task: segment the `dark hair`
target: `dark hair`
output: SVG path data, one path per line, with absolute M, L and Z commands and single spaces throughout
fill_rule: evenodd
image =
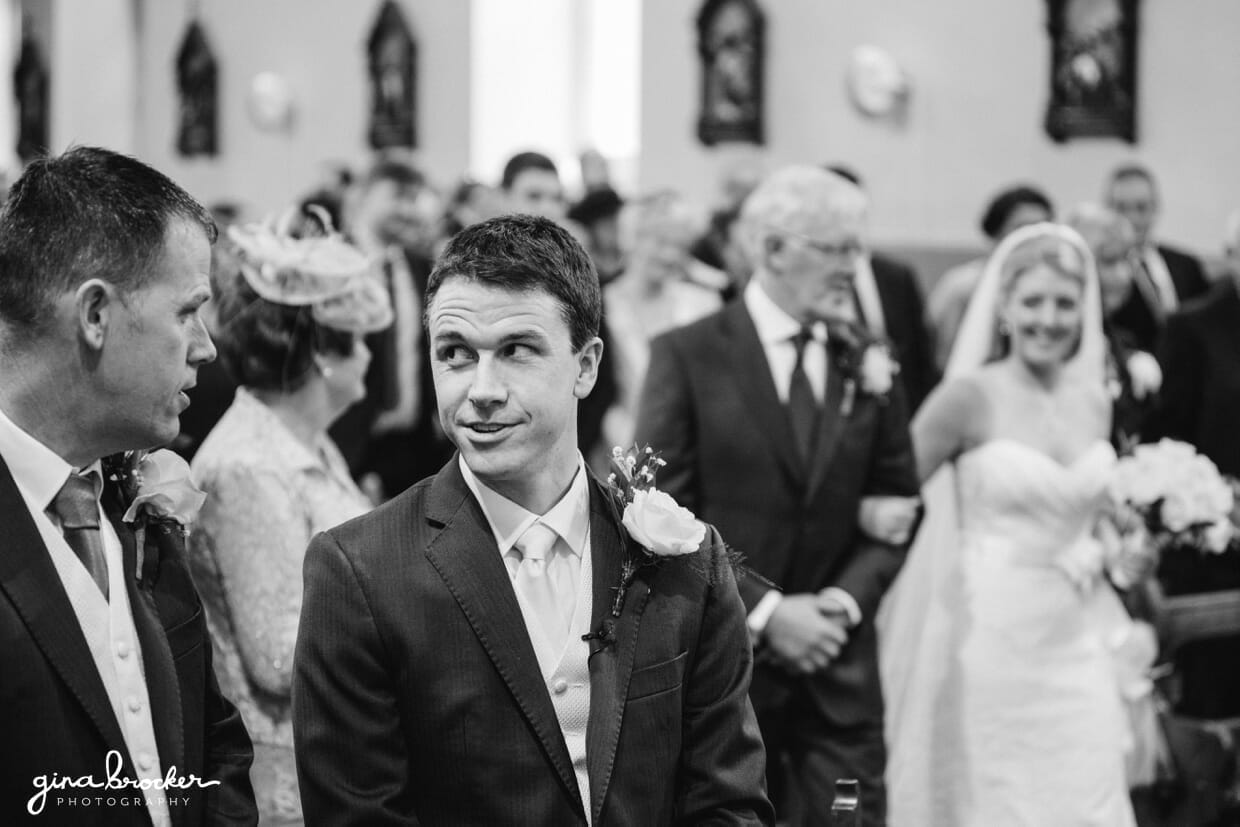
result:
M 501 179 L 501 187 L 505 190 L 509 190 L 518 176 L 525 171 L 533 169 L 547 171 L 558 176 L 558 171 L 553 161 L 547 156 L 541 153 L 530 151 L 515 154 L 505 165 Z
M 306 383 L 314 367 L 314 354 L 335 354 L 346 357 L 353 353 L 357 336 L 321 325 L 314 320 L 311 308 L 282 305 L 262 298 L 251 288 L 241 271 L 238 256 L 224 245 L 220 247 L 213 258 L 212 282 L 216 297 L 218 328 L 215 339 L 225 369 L 238 385 L 261 390 L 295 391 Z
M 1156 190 L 1157 186 L 1153 175 L 1149 168 L 1139 163 L 1132 162 L 1123 164 L 1113 169 L 1108 179 L 1108 190 L 1120 180 L 1131 178 L 1138 178 L 1146 181 L 1152 189 Z
M 1023 205 L 1033 205 L 1043 208 L 1051 219 L 1054 215 L 1054 209 L 1051 200 L 1040 190 L 1030 185 L 1018 185 L 1003 190 L 994 196 L 988 204 L 980 220 L 980 226 L 984 234 L 992 240 L 997 240 L 1001 229 L 1016 209 Z
M 391 181 L 399 187 L 415 187 L 419 188 L 426 185 L 426 178 L 422 172 L 407 162 L 393 158 L 379 158 L 366 172 L 362 179 L 361 184 L 363 190 L 368 190 L 379 182 Z
M 624 204 L 623 200 L 613 188 L 605 187 L 588 192 L 578 203 L 576 203 L 567 211 L 567 218 L 588 227 L 605 218 L 613 218 L 619 214 Z
M 126 292 L 142 288 L 157 272 L 174 218 L 199 228 L 212 244 L 217 232 L 209 212 L 183 189 L 155 169 L 131 157 L 98 147 L 74 147 L 58 157 L 43 157 L 32 162 L 11 188 L 0 216 L 0 317 L 31 332 L 42 329 L 51 317 L 54 298 L 91 278 L 102 278 Z
M 599 332 L 602 304 L 598 276 L 590 257 L 577 241 L 559 225 L 545 218 L 520 213 L 489 219 L 464 229 L 450 240 L 430 276 L 425 297 L 427 318 L 441 284 L 453 278 L 464 278 L 500 289 L 519 292 L 545 291 L 557 300 L 569 331 L 573 350 L 578 351 Z

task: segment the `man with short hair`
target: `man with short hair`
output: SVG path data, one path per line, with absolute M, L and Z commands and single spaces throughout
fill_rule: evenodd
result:
M 504 166 L 501 181 L 501 189 L 508 203 L 508 212 L 537 215 L 562 223 L 566 215 L 567 208 L 557 168 L 549 157 L 539 152 L 527 151 L 514 155 Z
M 217 232 L 206 210 L 168 178 L 137 160 L 99 148 L 77 147 L 59 157 L 34 160 L 12 188 L 0 218 L 0 599 L 0 723 L 4 750 L 0 763 L 0 824 L 187 825 L 252 824 L 258 821 L 249 774 L 253 748 L 236 709 L 219 693 L 200 602 L 185 562 L 183 525 L 195 509 L 188 477 L 158 479 L 169 508 L 143 501 L 143 477 L 121 453 L 168 444 L 175 436 L 199 367 L 216 357 L 200 311 L 210 297 L 210 246 Z
M 663 515 L 686 530 L 681 556 L 663 557 L 662 536 L 635 539 L 636 504 L 622 526 L 615 492 L 590 475 L 577 446 L 577 404 L 593 387 L 603 350 L 597 332 L 602 306 L 597 277 L 585 251 L 561 227 L 544 218 L 514 214 L 466 227 L 450 241 L 429 282 L 426 315 L 440 417 L 459 453 L 438 473 L 371 513 L 314 538 L 307 553 L 303 610 L 296 652 L 293 693 L 299 780 L 308 824 L 590 825 L 769 824 L 774 820 L 763 789 L 763 749 L 747 694 L 752 661 L 742 607 L 727 553 L 716 533 L 671 509 Z
M 366 376 L 367 396 L 336 422 L 330 431 L 354 471 L 372 496 L 391 497 L 438 469 L 452 452 L 451 445 L 436 426 L 433 382 L 422 326 L 424 295 L 432 263 L 432 252 L 441 209 L 440 199 L 419 170 L 401 160 L 381 159 L 370 168 L 349 195 L 346 205 L 347 230 L 352 240 L 381 266 L 393 302 L 394 318 L 392 326 L 367 338 L 373 357 Z
M 758 650 L 752 697 L 768 753 L 768 780 L 780 817 L 795 825 L 827 824 L 837 779 L 859 779 L 865 824 L 885 822 L 883 712 L 874 621 L 880 600 L 902 564 L 914 516 L 912 498 L 918 491 L 903 390 L 890 363 L 844 320 L 852 317 L 854 262 L 860 249 L 867 202 L 862 192 L 843 178 L 816 167 L 796 166 L 774 172 L 745 200 L 741 220 L 755 273 L 740 299 L 711 316 L 654 340 L 638 417 L 637 439 L 664 452 L 663 483 L 669 494 L 717 525 L 760 577 L 741 580 L 740 588 Z M 862 535 L 858 521 L 864 499 L 898 513 L 885 543 Z
M 1149 169 L 1137 164 L 1126 164 L 1115 169 L 1109 177 L 1105 193 L 1107 205 L 1130 221 L 1136 233 L 1140 263 L 1135 278 L 1135 289 L 1127 302 L 1117 311 L 1112 320 L 1115 326 L 1131 333 L 1137 348 L 1146 351 L 1154 351 L 1169 314 L 1175 312 L 1183 302 L 1205 293 L 1210 287 L 1199 259 L 1187 253 L 1155 241 L 1152 231 L 1161 207 L 1155 180 Z

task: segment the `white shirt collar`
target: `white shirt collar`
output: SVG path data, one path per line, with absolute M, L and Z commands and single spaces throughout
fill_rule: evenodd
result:
M 555 531 L 578 558 L 583 554 L 589 532 L 589 500 L 588 477 L 583 458 L 578 453 L 578 470 L 568 490 L 560 500 L 543 515 L 537 515 L 493 490 L 475 476 L 461 455 L 458 461 L 464 480 L 479 503 L 495 538 L 501 557 L 506 555 L 529 526 L 538 520 Z
M 35 505 L 43 512 L 47 509 L 73 470 L 72 466 L 57 454 L 18 426 L 0 409 L 0 451 L 19 489 L 28 502 Z M 87 470 L 95 468 L 100 464 L 97 460 Z
M 743 301 L 754 323 L 758 336 L 764 347 L 768 348 L 773 345 L 787 343 L 801 331 L 801 324 L 775 303 L 756 279 L 751 279 L 743 294 Z M 814 340 L 821 343 L 827 341 L 827 330 L 824 322 L 816 322 L 811 327 Z

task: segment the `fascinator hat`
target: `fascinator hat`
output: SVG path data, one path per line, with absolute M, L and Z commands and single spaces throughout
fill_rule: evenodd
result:
M 347 333 L 366 334 L 384 329 L 393 322 L 393 312 L 388 291 L 378 277 L 371 260 L 334 230 L 330 219 L 320 207 L 309 207 L 323 228 L 323 235 L 298 237 L 291 231 L 296 212 L 289 210 L 279 219 L 228 228 L 227 234 L 237 256 L 240 271 L 248 286 L 262 299 L 279 305 L 309 308 L 315 321 L 322 326 Z

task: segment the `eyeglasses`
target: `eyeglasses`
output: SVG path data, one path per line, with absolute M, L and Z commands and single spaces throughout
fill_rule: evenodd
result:
M 861 242 L 855 239 L 850 239 L 838 244 L 833 244 L 817 240 L 803 234 L 782 228 L 770 227 L 773 232 L 796 238 L 812 249 L 829 258 L 836 259 L 852 259 L 864 253 L 866 248 Z

